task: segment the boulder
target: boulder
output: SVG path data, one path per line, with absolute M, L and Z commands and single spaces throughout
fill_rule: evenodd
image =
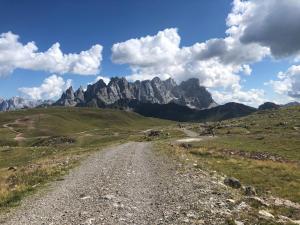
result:
M 226 179 L 225 177 L 224 184 L 232 188 L 237 189 L 241 188 L 242 185 L 241 184 L 239 180 L 235 178 L 231 177 L 227 177 Z
M 192 147 L 192 145 L 188 143 L 182 143 L 181 142 L 180 147 L 187 149 L 193 148 Z
M 272 214 L 265 210 L 259 210 L 259 215 L 264 218 L 267 219 L 274 219 L 274 216 Z
M 256 195 L 256 191 L 254 187 L 250 186 L 246 186 L 244 189 L 244 194 L 248 196 L 255 196 Z
M 17 167 L 12 166 L 8 168 L 8 171 L 17 171 Z
M 155 130 L 151 130 L 148 135 L 150 137 L 157 137 L 161 135 L 163 133 L 161 131 Z

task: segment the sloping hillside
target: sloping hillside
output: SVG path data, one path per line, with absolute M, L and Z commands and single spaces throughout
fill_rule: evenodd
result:
M 246 117 L 219 122 L 206 124 L 191 124 L 189 129 L 192 129 L 200 135 L 205 135 L 209 132 L 215 134 L 216 138 L 206 139 L 200 142 L 195 142 L 190 152 L 197 158 L 204 168 L 210 168 L 224 174 L 241 179 L 243 183 L 255 186 L 260 194 L 264 195 L 269 192 L 275 195 L 295 201 L 300 202 L 300 166 L 300 106 L 296 107 L 282 108 L 276 110 L 271 110 L 259 111 Z
M 211 108 L 202 110 L 192 109 L 188 107 L 179 105 L 172 103 L 162 105 L 160 104 L 140 103 L 131 101 L 128 105 L 136 112 L 142 115 L 171 120 L 185 122 L 199 122 L 214 121 L 218 121 L 245 116 L 246 116 L 256 111 L 256 109 L 252 107 L 237 103 L 229 103 Z
M 247 209 L 232 216 L 236 221 L 250 221 L 254 224 L 298 224 L 294 221 L 300 221 L 300 117 L 300 106 L 268 110 L 258 111 L 248 116 L 219 122 L 181 124 L 180 126 L 183 131 L 189 129 L 196 133 L 192 138 L 180 139 L 177 144 L 166 142 L 161 142 L 160 149 L 178 157 L 184 163 L 189 163 L 194 166 L 209 173 L 221 178 L 226 184 L 226 178 L 236 180 L 241 184 L 241 188 L 237 190 L 243 197 L 234 198 L 233 203 L 236 207 L 243 205 Z M 271 216 L 265 221 L 262 217 L 263 212 L 268 212 Z M 182 143 L 182 140 L 187 142 Z
M 41 186 L 47 181 L 57 178 L 78 163 L 82 157 L 105 146 L 124 142 L 133 139 L 137 136 L 142 135 L 141 131 L 155 127 L 160 129 L 160 127 L 171 124 L 171 122 L 157 119 L 147 118 L 135 113 L 117 110 L 107 109 L 77 108 L 71 108 L 59 107 L 61 108 L 34 109 L 0 113 L 0 209 L 15 205 L 23 196 Z
M 12 123 L 16 130 L 23 132 L 25 137 L 49 136 L 54 135 L 71 135 L 80 132 L 89 131 L 95 129 L 99 130 L 110 129 L 120 130 L 141 129 L 152 126 L 163 125 L 171 122 L 169 122 L 157 119 L 147 118 L 135 113 L 118 110 L 108 109 L 82 108 L 60 107 L 52 108 L 44 109 L 40 108 L 27 110 L 23 110 L 0 114 L 0 125 L 2 125 L 0 129 L 1 134 L 7 134 L 8 136 L 13 133 L 10 130 L 3 128 L 3 125 Z M 20 120 L 18 124 L 14 123 L 16 120 Z

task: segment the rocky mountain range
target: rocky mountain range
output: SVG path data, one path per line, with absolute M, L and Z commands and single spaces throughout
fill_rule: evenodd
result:
M 34 108 L 40 106 L 50 105 L 53 104 L 53 101 L 49 100 L 37 100 L 39 101 L 25 99 L 20 97 L 12 97 L 11 99 L 5 100 L 1 98 L 0 99 L 0 111 L 10 111 L 27 108 Z
M 111 81 L 106 85 L 102 79 L 94 84 L 88 86 L 85 92 L 82 87 L 75 91 L 71 87 L 64 92 L 59 100 L 53 105 L 60 106 L 97 107 L 104 108 L 113 108 L 128 109 L 145 116 L 154 117 L 178 121 L 212 121 L 244 116 L 248 115 L 256 111 L 256 109 L 242 104 L 234 103 L 229 103 L 219 106 L 213 99 L 211 95 L 204 87 L 199 84 L 199 80 L 194 78 L 181 82 L 178 86 L 173 79 L 161 80 L 157 77 L 151 80 L 129 82 L 124 78 L 120 78 L 116 77 L 111 79 Z
M 103 80 L 100 80 L 94 84 L 88 86 L 85 92 L 82 87 L 75 92 L 71 86 L 61 97 L 55 104 L 58 106 L 79 106 L 102 107 L 126 106 L 125 102 L 136 101 L 141 103 L 162 104 L 174 103 L 182 106 L 186 106 L 193 109 L 204 109 L 213 107 L 217 105 L 210 94 L 205 87 L 199 85 L 199 79 L 193 78 L 178 84 L 171 78 L 164 81 L 157 77 L 151 80 L 129 82 L 124 78 L 115 77 L 110 80 L 109 84 L 105 84 Z
M 107 85 L 102 79 L 88 86 L 86 90 L 81 87 L 75 92 L 71 86 L 63 93 L 60 99 L 55 102 L 48 100 L 44 101 L 40 100 L 36 101 L 24 99 L 19 97 L 14 97 L 8 100 L 4 100 L 0 98 L 0 111 L 9 111 L 18 109 L 50 106 L 83 107 L 116 108 L 130 110 L 145 116 L 155 117 L 165 119 L 180 121 L 214 121 L 227 119 L 249 115 L 257 110 L 256 108 L 236 103 L 228 103 L 224 105 L 217 105 L 210 94 L 205 87 L 201 86 L 198 79 L 194 78 L 182 82 L 178 84 L 171 78 L 163 81 L 157 77 L 151 80 L 129 82 L 124 78 L 114 77 Z M 300 103 L 296 102 L 289 103 L 285 105 L 278 105 L 271 102 L 267 102 L 258 107 L 259 110 L 264 110 L 277 109 L 281 107 L 287 107 L 299 105 Z

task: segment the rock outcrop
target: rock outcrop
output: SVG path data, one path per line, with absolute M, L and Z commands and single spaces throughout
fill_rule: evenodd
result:
M 59 106 L 74 106 L 78 105 L 86 103 L 85 102 L 84 91 L 82 87 L 80 87 L 75 93 L 72 86 L 70 86 L 62 95 L 60 99 L 58 101 L 54 103 L 54 105 Z
M 185 106 L 196 109 L 206 109 L 217 105 L 212 98 L 211 94 L 207 91 L 205 87 L 200 86 L 199 80 L 194 78 L 181 83 L 180 85 L 177 85 L 173 79 L 168 79 L 164 81 L 157 77 L 151 80 L 129 82 L 124 78 L 115 77 L 106 85 L 103 80 L 100 80 L 94 84 L 88 86 L 86 91 L 84 92 L 82 88 L 79 89 L 74 93 L 72 86 L 67 90 L 55 104 L 55 105 L 66 106 L 87 106 L 96 107 L 119 106 L 126 107 L 126 102 L 135 101 L 142 103 L 161 104 L 175 103 L 179 105 Z

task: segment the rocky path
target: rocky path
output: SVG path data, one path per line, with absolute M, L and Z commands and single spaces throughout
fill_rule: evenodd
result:
M 86 160 L 61 181 L 54 183 L 48 192 L 38 194 L 23 201 L 22 206 L 0 224 L 21 225 L 33 225 L 50 224 L 54 225 L 89 224 L 109 224 L 113 225 L 122 224 L 135 224 L 139 225 L 150 224 L 223 224 L 229 212 L 230 207 L 226 201 L 231 196 L 222 185 L 204 173 L 191 167 L 187 167 L 172 159 L 155 151 L 150 143 L 129 143 L 95 153 Z
M 199 137 L 199 134 L 191 130 L 184 128 L 182 129 L 181 129 L 186 135 L 187 136 L 192 138 Z

